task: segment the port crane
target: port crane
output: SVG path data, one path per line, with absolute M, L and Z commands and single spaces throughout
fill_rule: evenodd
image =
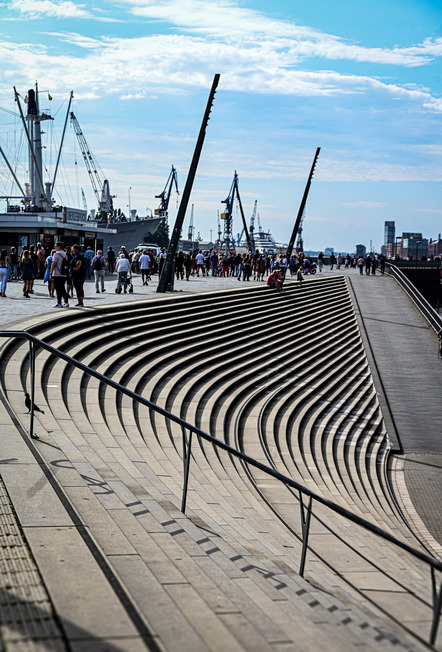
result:
M 194 227 L 193 223 L 194 219 L 194 205 L 193 203 L 191 209 L 191 213 L 190 220 L 188 230 L 188 241 L 192 241 L 193 239 Z
M 168 215 L 168 208 L 171 194 L 173 186 L 175 185 L 177 195 L 179 195 L 178 184 L 178 177 L 177 172 L 173 165 L 164 189 L 160 194 L 155 197 L 161 200 L 160 205 L 155 211 L 155 215 L 167 219 Z
M 70 116 L 72 125 L 79 142 L 80 149 L 88 172 L 92 187 L 98 202 L 98 213 L 99 217 L 106 219 L 109 215 L 113 213 L 113 199 L 115 196 L 110 193 L 109 181 L 102 178 L 102 174 L 89 148 L 86 140 L 75 114 L 71 111 Z
M 224 230 L 223 239 L 220 246 L 220 250 L 225 249 L 226 252 L 235 251 L 235 244 L 232 232 L 232 216 L 234 203 L 236 198 L 238 202 L 242 219 L 244 233 L 246 237 L 247 245 L 249 250 L 253 251 L 252 246 L 253 246 L 247 226 L 241 201 L 238 184 L 239 180 L 237 172 L 235 170 L 233 180 L 228 197 L 222 201 L 226 206 L 225 211 L 220 214 L 220 218 L 224 220 Z

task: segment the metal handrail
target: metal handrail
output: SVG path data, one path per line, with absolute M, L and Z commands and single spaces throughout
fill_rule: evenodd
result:
M 429 639 L 430 645 L 434 645 L 437 635 L 442 604 L 442 581 L 437 588 L 435 571 L 442 571 L 442 562 L 408 545 L 382 529 L 339 505 L 325 498 L 290 478 L 269 467 L 168 411 L 56 348 L 26 331 L 0 331 L 0 337 L 28 339 L 29 345 L 31 380 L 31 392 L 30 423 L 29 434 L 34 438 L 35 357 L 35 350 L 38 346 L 135 401 L 158 413 L 182 427 L 183 447 L 184 479 L 181 511 L 185 514 L 191 455 L 192 435 L 194 434 L 222 449 L 246 463 L 262 471 L 288 486 L 299 491 L 301 499 L 304 494 L 309 498 L 307 508 L 303 509 L 302 528 L 302 550 L 299 574 L 303 577 L 308 544 L 309 528 L 312 511 L 312 501 L 314 500 L 338 514 L 416 557 L 430 566 L 433 598 L 433 617 Z M 189 431 L 189 439 L 186 438 L 186 431 Z
M 408 278 L 394 263 L 386 262 L 386 267 L 389 273 L 398 283 L 413 302 L 424 317 L 429 323 L 432 328 L 439 334 L 442 329 L 442 318 Z

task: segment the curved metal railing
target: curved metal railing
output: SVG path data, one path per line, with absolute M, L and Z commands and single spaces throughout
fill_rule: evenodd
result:
M 183 443 L 183 488 L 181 510 L 185 514 L 189 476 L 193 433 L 247 464 L 260 470 L 299 492 L 302 510 L 302 551 L 299 572 L 300 576 L 304 575 L 310 524 L 314 500 L 336 513 L 414 556 L 430 566 L 433 604 L 433 616 L 429 638 L 430 645 L 434 645 L 436 641 L 442 603 L 442 582 L 437 586 L 436 571 L 442 572 L 442 562 L 403 542 L 377 526 L 335 503 L 323 497 L 292 479 L 265 465 L 168 411 L 72 357 L 26 331 L 0 331 L 0 337 L 17 338 L 26 339 L 29 343 L 30 369 L 31 378 L 29 435 L 34 438 L 35 358 L 35 350 L 37 346 L 45 350 L 135 401 L 158 413 L 181 426 Z M 305 509 L 302 496 L 308 497 L 308 503 Z M 189 436 L 185 436 L 188 430 Z
M 407 294 L 430 325 L 438 334 L 442 331 L 442 318 L 407 277 L 394 263 L 386 263 L 386 268 L 388 272 L 398 283 Z

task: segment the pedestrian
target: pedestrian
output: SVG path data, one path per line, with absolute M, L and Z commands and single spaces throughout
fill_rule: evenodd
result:
M 34 264 L 34 270 L 35 270 L 30 283 L 30 289 L 28 290 L 28 294 L 32 294 L 34 293 L 33 289 L 34 283 L 38 270 L 38 257 L 35 251 L 35 247 L 36 246 L 32 245 L 29 248 L 29 254 Z
M 363 275 L 363 271 L 365 263 L 365 262 L 362 256 L 360 256 L 357 261 L 357 265 L 359 269 L 360 273 L 360 275 Z
M 11 265 L 11 280 L 19 280 L 18 271 L 19 256 L 18 255 L 15 247 L 11 247 L 9 256 Z
M 68 294 L 72 299 L 74 295 L 73 292 L 73 282 L 72 278 L 70 274 L 70 264 L 72 260 L 73 256 L 72 254 L 72 250 L 70 246 L 66 246 L 65 252 L 67 257 L 68 271 L 67 270 L 66 285 L 66 289 Z
M 186 280 L 189 281 L 189 278 L 191 274 L 192 264 L 192 258 L 190 253 L 187 253 L 184 260 L 184 265 L 186 277 Z
M 201 250 L 198 250 L 196 257 L 197 267 L 196 274 L 199 278 L 199 273 L 201 270 L 202 276 L 205 276 L 205 272 L 204 255 Z
M 69 263 L 67 254 L 64 250 L 64 243 L 60 241 L 55 243 L 55 252 L 54 252 L 50 270 L 50 274 L 53 278 L 55 291 L 56 293 L 57 303 L 53 306 L 57 308 L 64 307 L 69 307 L 69 296 L 65 286 L 69 268 Z M 64 304 L 61 302 L 63 298 Z
M 95 256 L 94 252 L 91 246 L 88 246 L 85 251 L 83 255 L 84 259 L 82 265 L 84 265 L 85 273 L 85 277 L 86 275 L 88 279 L 91 279 L 93 270 L 92 267 L 92 261 Z
M 165 247 L 163 247 L 159 255 L 159 278 L 161 275 L 162 271 L 167 255 L 167 251 Z
M 0 296 L 6 298 L 6 292 L 8 277 L 9 276 L 8 265 L 11 265 L 10 259 L 7 253 L 7 249 L 2 249 L 0 253 Z
M 304 279 L 303 274 L 303 267 L 300 265 L 297 270 L 297 279 L 299 282 L 301 287 L 302 287 L 302 283 Z
M 108 247 L 107 255 L 106 259 L 108 267 L 108 273 L 112 274 L 114 272 L 116 255 L 111 246 Z
M 29 294 L 32 293 L 32 284 L 35 277 L 36 271 L 36 266 L 30 254 L 30 250 L 23 250 L 22 256 L 20 264 L 21 270 L 21 274 L 23 281 L 23 295 L 25 298 L 29 298 Z
M 142 280 L 142 285 L 148 285 L 148 278 L 150 281 L 150 273 L 151 259 L 146 249 L 139 258 L 139 262 Z M 177 262 L 177 277 L 178 279 L 179 267 Z M 181 265 L 181 272 L 182 274 L 181 279 L 184 275 L 182 268 L 182 263 Z M 182 260 L 182 252 L 178 252 L 181 253 L 181 258 Z
M 319 272 L 322 272 L 323 266 L 323 260 L 324 256 L 322 250 L 318 255 L 317 262 L 318 260 L 318 266 Z
M 53 299 L 55 289 L 54 282 L 53 278 L 51 274 L 51 268 L 55 251 L 55 249 L 53 249 L 50 255 L 46 258 L 45 265 L 45 271 L 43 281 L 45 283 L 47 283 L 49 297 Z
M 72 251 L 73 257 L 70 264 L 70 273 L 77 298 L 77 302 L 76 307 L 83 307 L 84 303 L 84 283 L 86 276 L 86 264 L 84 255 L 80 252 L 80 248 L 78 244 L 74 244 L 72 247 Z
M 128 292 L 127 291 L 128 281 L 128 274 L 131 268 L 129 259 L 123 254 L 125 253 L 120 253 L 116 265 L 116 271 L 118 274 L 118 279 L 116 291 L 117 293 L 121 293 L 122 287 L 124 287 L 124 293 Z
M 212 251 L 211 256 L 210 254 L 211 271 L 212 277 L 213 277 L 217 276 L 218 266 L 218 256 L 216 252 Z
M 104 284 L 105 269 L 106 261 L 103 255 L 102 250 L 97 250 L 96 254 L 92 260 L 91 264 L 94 275 L 95 283 L 95 287 L 96 293 L 100 293 L 100 285 L 101 287 L 101 292 L 106 292 Z
M 46 252 L 44 248 L 40 242 L 37 245 L 36 256 L 37 254 L 37 274 L 38 278 L 43 278 L 44 274 L 45 264 Z
M 179 251 L 176 256 L 176 277 L 178 281 L 181 278 L 182 281 L 184 278 L 184 255 L 183 251 Z
M 266 262 L 262 255 L 260 255 L 256 262 L 256 277 L 258 281 L 264 281 L 264 276 L 266 269 Z
M 365 260 L 365 269 L 366 275 L 368 275 L 370 274 L 371 266 L 371 258 L 369 254 Z
M 333 270 L 334 266 L 336 262 L 336 258 L 333 253 L 331 253 L 329 259 L 330 270 Z
M 243 281 L 249 281 L 252 269 L 251 270 L 252 264 L 250 255 L 246 255 L 244 258 L 243 265 Z

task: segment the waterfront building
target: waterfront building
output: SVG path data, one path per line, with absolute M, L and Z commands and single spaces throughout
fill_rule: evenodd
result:
M 384 226 L 384 244 L 381 249 L 382 253 L 388 257 L 393 257 L 395 254 L 395 242 L 396 244 L 395 235 L 395 221 L 385 221 Z
M 365 258 L 366 254 L 366 246 L 361 244 L 357 244 L 359 245 L 356 245 L 356 257 L 358 258 L 361 256 Z

